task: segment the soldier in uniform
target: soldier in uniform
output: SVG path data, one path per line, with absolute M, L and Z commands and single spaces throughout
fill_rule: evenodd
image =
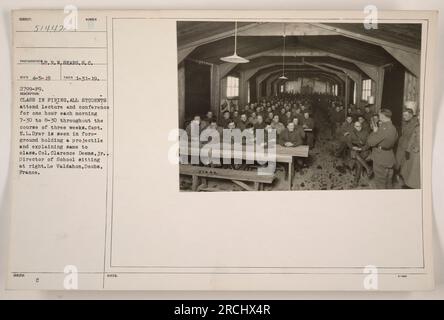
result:
M 333 126 L 332 130 L 333 134 L 337 136 L 338 138 L 339 134 L 341 125 L 344 121 L 345 117 L 344 112 L 338 105 L 332 113 L 331 118 L 331 119 Z
M 196 115 L 191 122 L 187 125 L 186 130 L 187 135 L 189 140 L 194 141 L 199 141 L 201 132 L 202 132 L 204 128 L 203 124 L 199 115 Z
M 370 128 L 369 122 L 367 122 L 367 121 L 363 116 L 359 116 L 358 119 L 358 123 L 359 121 L 362 127 L 362 130 L 368 132 L 366 133 L 370 133 L 371 129 Z
M 209 125 L 203 130 L 206 131 L 208 136 L 212 136 L 216 134 L 219 134 L 220 139 L 218 140 L 221 141 L 222 139 L 223 128 L 217 125 L 217 122 L 213 117 L 210 121 Z
M 231 116 L 229 111 L 225 111 L 224 113 L 223 111 L 223 117 L 220 121 L 220 126 L 225 129 L 228 128 L 229 123 L 233 120 L 229 117 Z
M 273 120 L 271 123 L 271 126 L 274 130 L 275 128 L 278 136 L 279 136 L 284 129 L 285 131 L 285 126 L 279 121 L 279 117 L 278 115 L 274 115 Z
M 362 115 L 367 122 L 370 123 L 371 119 L 373 115 L 373 113 L 371 111 L 370 105 L 366 105 L 364 108 L 364 110 L 363 115 Z
M 305 137 L 305 133 L 303 129 L 299 126 L 295 127 L 295 123 L 292 122 L 288 123 L 287 128 L 283 130 L 279 137 L 279 142 L 282 146 L 289 147 L 295 147 L 303 144 L 303 141 Z
M 246 128 L 247 122 L 248 124 L 247 115 L 244 113 L 242 113 L 238 122 L 235 123 L 237 128 L 238 128 L 242 131 Z
M 418 189 L 421 187 L 420 160 L 420 134 L 419 125 L 415 127 L 409 141 L 405 153 L 405 160 L 401 168 L 401 176 L 403 177 L 405 185 L 409 188 L 414 188 Z
M 213 112 L 212 111 L 208 111 L 205 116 L 202 120 L 203 124 L 204 122 L 203 126 L 206 127 L 214 120 Z
M 314 144 L 314 128 L 315 126 L 314 119 L 309 116 L 311 115 L 307 112 L 304 113 L 304 118 L 302 124 L 302 126 L 305 131 L 307 140 L 307 145 L 310 147 L 308 148 L 313 148 Z
M 294 118 L 297 118 L 298 119 L 298 123 L 300 124 L 302 123 L 304 118 L 300 108 L 296 108 L 298 109 L 295 109 L 292 115 L 294 120 Z
M 375 185 L 377 189 L 387 189 L 392 187 L 393 173 L 396 162 L 393 148 L 398 138 L 398 134 L 396 129 L 391 120 L 392 112 L 387 109 L 382 109 L 379 114 L 379 119 L 380 125 L 372 124 L 372 128 L 373 132 L 368 137 L 367 143 L 372 149 L 371 157 L 373 161 L 373 169 L 375 177 Z
M 347 137 L 354 128 L 354 126 L 353 119 L 351 115 L 347 115 L 347 116 L 344 122 L 338 131 L 338 137 L 339 145 L 335 155 L 338 157 L 343 157 L 345 152 L 347 148 Z
M 364 130 L 361 122 L 357 120 L 354 124 L 354 128 L 347 137 L 347 144 L 350 150 L 350 157 L 353 163 L 350 167 L 356 167 L 356 171 L 354 183 L 356 187 L 359 183 L 362 172 L 362 168 L 365 167 L 368 177 L 371 177 L 373 173 L 372 170 L 367 163 L 365 159 L 369 156 L 370 152 L 367 143 L 369 132 Z
M 254 123 L 254 128 L 255 130 L 260 129 L 265 129 L 265 125 L 266 126 L 262 115 L 258 115 L 257 118 L 257 120 L 255 124 Z
M 417 117 L 414 116 L 413 110 L 408 108 L 404 110 L 403 115 L 402 134 L 399 139 L 397 148 L 396 153 L 396 159 L 397 165 L 396 169 L 399 170 L 402 166 L 405 160 L 406 151 L 411 137 L 415 129 L 419 124 Z

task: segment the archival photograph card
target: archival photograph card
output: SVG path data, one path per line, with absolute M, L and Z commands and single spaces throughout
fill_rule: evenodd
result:
M 9 209 L 11 218 L 8 282 L 9 289 L 68 290 L 425 290 L 433 289 L 431 173 L 433 76 L 437 13 L 425 11 L 356 12 L 352 11 L 209 11 L 79 10 L 72 5 L 64 10 L 18 10 L 12 12 L 13 111 Z

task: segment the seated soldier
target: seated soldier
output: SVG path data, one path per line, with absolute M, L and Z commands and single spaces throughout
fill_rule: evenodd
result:
M 301 114 L 301 110 L 302 109 L 299 108 L 295 109 L 293 116 L 299 119 L 298 123 L 300 124 L 304 123 L 303 122 L 304 117 L 302 113 Z
M 355 118 L 355 113 L 354 109 L 350 106 L 347 110 L 347 116 L 351 116 L 353 121 Z
M 303 145 L 305 137 L 305 133 L 301 125 L 295 126 L 295 121 L 297 124 L 298 119 L 294 117 L 294 122 L 290 122 L 285 130 L 283 130 L 279 136 L 279 144 L 285 147 L 294 147 L 298 146 Z M 301 168 L 305 166 L 304 160 L 300 158 L 296 158 L 296 168 Z
M 208 111 L 202 121 L 205 122 L 205 126 L 208 126 L 210 123 L 214 118 L 212 111 Z
M 295 147 L 303 144 L 304 139 L 305 137 L 305 133 L 302 128 L 298 126 L 296 129 L 294 122 L 290 122 L 287 126 L 287 128 L 283 130 L 279 136 L 279 142 L 282 146 L 289 147 Z
M 242 113 L 238 122 L 236 122 L 236 127 L 240 129 L 242 132 L 245 129 L 248 122 L 247 120 L 247 116 L 246 113 Z
M 362 116 L 358 116 L 358 122 L 360 122 L 362 127 L 362 130 L 366 132 L 370 133 L 371 129 L 369 124 L 365 118 L 361 115 Z
M 223 128 L 217 125 L 217 121 L 213 118 L 210 122 L 209 124 L 203 131 L 208 138 L 207 144 L 208 143 L 222 143 L 223 135 L 222 137 L 223 132 Z M 213 137 L 217 136 L 215 135 L 219 135 L 219 140 L 217 141 L 213 141 Z
M 367 122 L 370 123 L 371 119 L 373 115 L 372 111 L 371 110 L 370 105 L 366 105 L 364 108 L 364 110 L 362 115 Z
M 275 128 L 278 136 L 279 136 L 282 131 L 285 130 L 285 126 L 279 121 L 279 117 L 278 115 L 274 115 L 272 123 L 271 122 L 271 126 L 274 130 Z
M 186 130 L 187 135 L 189 140 L 194 141 L 199 141 L 200 139 L 200 134 L 204 128 L 203 127 L 202 123 L 201 118 L 200 116 L 196 115 L 191 122 L 187 125 Z
M 227 126 L 223 131 L 222 143 L 225 143 L 225 137 L 226 139 L 230 138 L 231 139 L 226 142 L 232 144 L 236 142 L 235 137 L 237 133 L 233 130 L 238 130 L 234 121 L 232 120 L 230 120 Z
M 287 123 L 286 115 L 286 111 L 285 108 L 282 108 L 280 111 L 279 116 L 279 118 L 282 124 Z
M 248 119 L 248 123 L 250 123 L 254 125 L 255 124 L 257 120 L 257 116 L 256 112 L 252 112 L 250 117 Z
M 258 115 L 257 118 L 257 120 L 255 124 L 254 123 L 254 127 L 255 131 L 257 129 L 265 129 L 265 125 L 262 115 Z
M 248 116 L 249 116 L 251 112 L 250 107 L 248 104 L 246 105 L 245 106 L 243 112 L 244 113 Z
M 264 116 L 264 112 L 263 107 L 259 106 L 255 108 L 256 112 L 256 116 L 260 116 L 258 115 Z
M 239 111 L 235 110 L 236 111 L 233 111 L 232 119 L 236 122 L 238 122 L 240 120 Z
M 373 131 L 374 126 L 379 127 L 380 123 L 381 123 L 379 117 L 379 115 L 378 114 L 374 114 L 371 118 L 370 125 L 370 127 Z
M 290 110 L 288 110 L 285 115 L 286 125 L 288 125 L 288 123 L 293 122 L 293 118 L 292 114 Z
M 367 164 L 366 160 L 370 154 L 370 148 L 367 144 L 367 139 L 369 135 L 369 132 L 363 130 L 361 122 L 358 121 L 354 123 L 354 129 L 346 136 L 347 140 L 347 145 L 350 150 L 350 157 L 352 162 L 351 169 L 356 168 L 355 179 L 354 183 L 357 187 L 362 173 L 362 168 L 365 168 L 368 176 L 371 177 L 373 173 L 371 167 Z
M 267 147 L 271 144 L 272 144 L 276 145 L 277 141 L 277 134 L 276 129 L 273 128 L 271 124 L 271 121 L 267 120 L 265 123 L 264 137 L 264 141 L 259 145 Z
M 345 122 L 342 124 L 338 133 L 339 137 L 338 136 L 339 145 L 336 154 L 337 157 L 343 157 L 344 153 L 347 149 L 347 137 L 354 128 L 353 119 L 351 115 L 347 115 Z
M 228 111 L 226 111 L 223 113 L 223 117 L 220 121 L 219 125 L 223 128 L 225 129 L 228 128 L 228 124 L 233 120 L 230 117 L 230 112 Z
M 237 128 L 235 122 L 232 120 L 231 120 L 228 122 L 227 129 L 231 131 Z
M 247 123 L 246 127 L 242 132 L 242 144 L 245 145 L 254 146 L 255 141 L 254 126 L 252 123 Z

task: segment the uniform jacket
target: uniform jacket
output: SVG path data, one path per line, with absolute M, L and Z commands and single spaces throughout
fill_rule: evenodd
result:
M 419 124 L 417 117 L 414 117 L 408 121 L 404 121 L 403 123 L 402 130 L 402 134 L 399 139 L 396 154 L 397 165 L 402 167 L 402 165 L 405 160 L 405 153 L 409 143 L 411 137 L 415 129 Z
M 279 136 L 283 130 L 284 131 L 286 129 L 284 125 L 281 122 L 277 123 L 273 122 L 272 121 L 271 126 L 274 130 L 275 128 L 278 136 Z
M 351 148 L 355 146 L 363 149 L 364 150 L 369 148 L 368 144 L 367 146 L 367 141 L 369 134 L 368 132 L 363 130 L 359 131 L 355 129 L 353 129 L 347 137 L 347 145 Z
M 408 159 L 405 160 L 401 168 L 401 175 L 403 178 L 406 185 L 412 188 L 421 188 L 420 165 L 420 134 L 419 125 L 415 127 L 412 133 L 405 152 L 408 152 Z
M 279 143 L 284 146 L 286 142 L 290 142 L 293 143 L 293 146 L 298 146 L 303 144 L 304 136 L 305 138 L 305 133 L 302 128 L 301 126 L 297 126 L 291 133 L 287 128 L 281 132 L 279 139 Z
M 398 134 L 396 129 L 390 120 L 389 122 L 382 122 L 377 132 L 372 132 L 369 136 L 367 142 L 368 145 L 373 148 L 372 151 L 372 158 L 374 162 L 387 168 L 392 168 L 396 163 L 395 156 L 393 150 L 393 148 L 398 138 Z
M 331 115 L 332 121 L 332 122 L 337 123 L 342 123 L 345 119 L 345 115 L 343 110 L 340 110 L 338 113 L 336 110 L 332 112 L 332 117 Z
M 305 119 L 305 117 L 302 123 L 302 125 L 307 125 L 305 126 L 309 129 L 313 129 L 314 127 L 314 119 L 312 118 Z

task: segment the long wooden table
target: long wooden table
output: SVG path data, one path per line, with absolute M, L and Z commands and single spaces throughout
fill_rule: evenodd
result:
M 287 182 L 288 190 L 291 190 L 292 184 L 292 180 L 294 173 L 294 157 L 300 157 L 304 158 L 308 157 L 309 147 L 306 145 L 302 145 L 295 147 L 285 147 L 280 145 L 276 145 L 276 154 L 275 161 L 278 163 L 286 163 L 288 167 L 287 176 Z M 242 150 L 235 152 L 234 145 L 220 144 L 220 150 L 218 155 L 208 154 L 208 158 L 230 159 L 249 160 L 254 159 L 258 161 L 266 161 L 269 159 L 260 152 L 258 154 L 249 150 L 246 150 L 245 146 L 242 146 Z M 190 146 L 188 148 L 188 152 L 181 152 L 179 156 L 194 156 L 198 155 L 200 160 L 201 151 L 204 146 L 198 148 Z M 224 154 L 223 150 L 230 150 L 231 149 L 230 155 Z

